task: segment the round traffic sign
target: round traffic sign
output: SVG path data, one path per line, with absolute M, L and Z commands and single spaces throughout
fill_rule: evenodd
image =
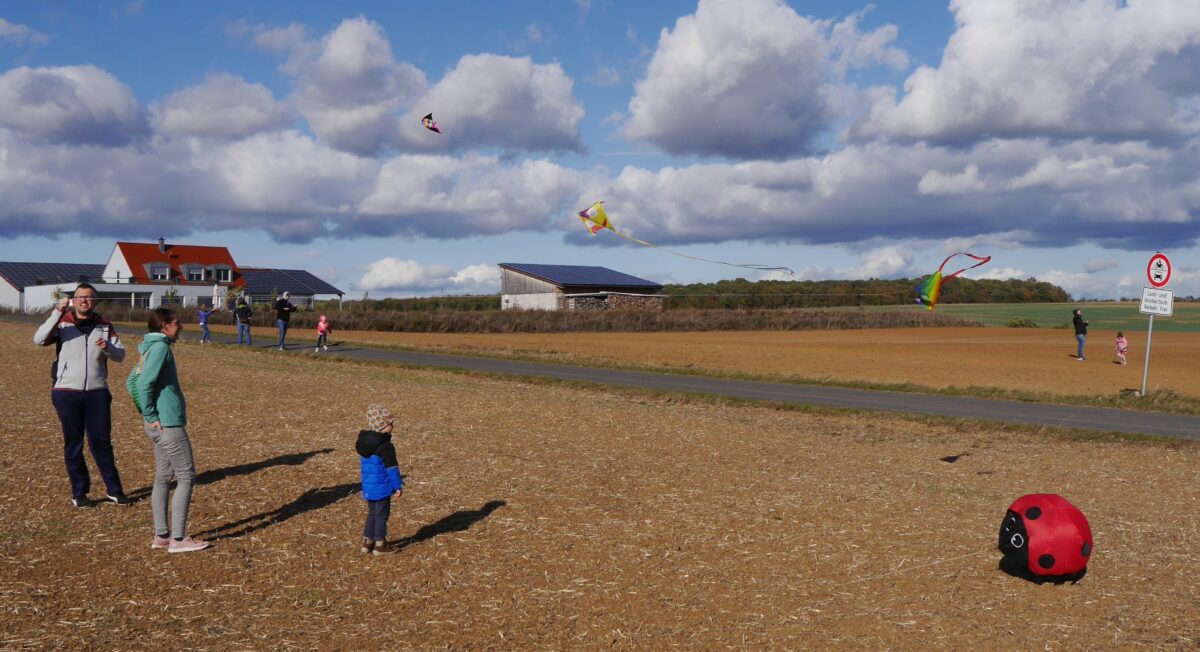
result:
M 1156 253 L 1150 260 L 1147 269 L 1147 276 L 1150 284 L 1156 288 L 1161 288 L 1167 285 L 1171 276 L 1171 264 L 1167 256 L 1161 253 Z

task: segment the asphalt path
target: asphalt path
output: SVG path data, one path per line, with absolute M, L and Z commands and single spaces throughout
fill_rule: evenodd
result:
M 970 419 L 1105 432 L 1118 432 L 1185 439 L 1200 439 L 1200 417 L 1177 414 L 1105 408 L 822 386 L 727 379 L 677 374 L 634 371 L 443 354 L 435 354 L 340 344 L 317 354 L 308 345 L 288 344 L 285 352 L 379 361 L 422 367 L 457 369 L 505 375 L 545 378 L 662 391 L 696 393 L 797 405 L 829 406 L 861 410 Z M 272 329 L 260 328 L 258 348 L 273 348 L 277 337 Z M 5 316 L 4 320 L 39 324 L 42 319 L 25 316 Z M 237 342 L 218 335 L 220 343 L 232 345 Z M 197 340 L 199 334 L 187 332 L 184 339 Z
M 635 371 L 444 354 L 435 354 L 340 344 L 317 354 L 311 347 L 292 344 L 287 347 L 286 352 L 388 362 L 412 366 L 455 369 L 505 375 L 544 378 L 660 391 L 695 393 L 798 405 L 829 406 L 862 410 L 983 420 L 998 422 L 1109 432 L 1118 432 L 1188 439 L 1200 439 L 1200 417 L 1176 414 L 1105 408 L 822 386 L 727 379 L 678 374 Z

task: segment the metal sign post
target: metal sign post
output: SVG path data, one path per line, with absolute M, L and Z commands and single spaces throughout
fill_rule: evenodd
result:
M 1146 392 L 1153 325 L 1155 315 L 1170 317 L 1173 312 L 1173 291 L 1150 288 L 1144 288 L 1141 302 L 1140 313 L 1149 315 L 1149 322 L 1142 385 L 1140 395 L 1144 397 Z
M 1144 397 L 1146 392 L 1151 345 L 1152 332 L 1154 319 L 1154 314 L 1149 314 L 1149 323 L 1144 364 L 1143 379 L 1141 387 L 1140 396 Z
M 1173 309 L 1173 292 L 1161 289 L 1169 283 L 1172 270 L 1169 258 L 1161 252 L 1157 252 L 1150 259 L 1147 268 L 1147 277 L 1153 288 L 1144 288 L 1140 312 L 1149 315 L 1149 321 L 1142 386 L 1140 395 L 1144 397 L 1146 393 L 1153 323 L 1155 315 L 1171 316 Z

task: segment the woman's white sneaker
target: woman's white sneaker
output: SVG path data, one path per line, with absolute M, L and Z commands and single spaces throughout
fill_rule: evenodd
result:
M 191 537 L 186 537 L 181 540 L 177 541 L 173 539 L 170 542 L 167 549 L 168 553 L 182 553 L 202 550 L 210 546 L 209 542 Z

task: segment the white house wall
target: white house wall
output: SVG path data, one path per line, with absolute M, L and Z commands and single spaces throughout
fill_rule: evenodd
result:
M 557 310 L 557 292 L 551 292 L 549 293 L 517 294 L 501 294 L 501 304 L 503 309 L 526 309 L 549 310 Z
M 113 250 L 105 267 L 102 278 L 106 280 L 127 279 L 132 277 L 132 273 L 120 247 L 114 246 Z
M 21 292 L 4 280 L 0 280 L 0 306 L 17 311 L 23 310 L 23 306 L 21 302 L 22 297 Z
M 168 290 L 173 288 L 185 308 L 197 306 L 199 299 L 211 300 L 213 295 L 212 286 L 189 286 L 150 284 L 108 283 L 92 283 L 98 294 L 129 295 L 133 294 L 150 295 L 149 308 L 155 308 L 162 305 L 162 297 Z M 60 283 L 60 284 L 26 287 L 25 292 L 25 305 L 23 309 L 27 312 L 38 312 L 49 309 L 55 302 L 53 296 L 56 289 L 65 293 L 71 293 L 77 287 L 77 283 Z M 118 298 L 109 299 L 104 300 L 119 301 L 123 300 Z

